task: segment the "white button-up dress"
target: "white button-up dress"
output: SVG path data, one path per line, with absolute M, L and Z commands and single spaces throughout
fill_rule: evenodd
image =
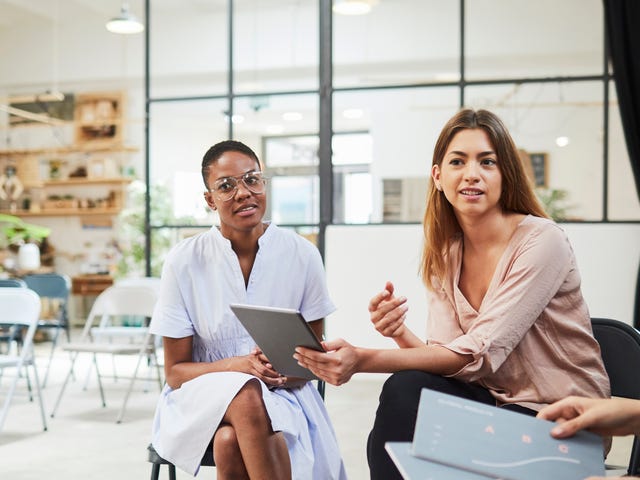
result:
M 271 224 L 259 240 L 259 250 L 246 288 L 237 257 L 228 240 L 214 227 L 206 232 L 187 239 L 175 246 L 167 257 L 163 268 L 160 297 L 151 324 L 153 334 L 175 338 L 193 337 L 193 360 L 207 362 L 250 353 L 255 343 L 229 308 L 230 302 L 298 309 L 309 321 L 324 318 L 336 309 L 328 295 L 322 262 L 316 247 L 295 233 Z M 197 475 L 201 459 L 231 401 L 246 382 L 256 377 L 238 372 L 208 373 L 185 383 L 176 391 L 165 385 L 157 406 L 152 432 L 152 444 L 161 456 L 192 475 Z M 299 388 L 270 390 L 261 382 L 264 402 L 274 431 L 282 431 L 288 447 L 293 479 L 310 480 L 347 479 L 335 435 L 322 400 L 313 382 Z

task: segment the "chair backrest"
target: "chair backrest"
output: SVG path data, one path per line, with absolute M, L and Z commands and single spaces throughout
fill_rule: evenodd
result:
M 158 297 L 156 290 L 147 286 L 135 285 L 130 286 L 124 285 L 114 285 L 109 287 L 99 294 L 94 303 L 89 313 L 83 332 L 83 337 L 88 335 L 96 319 L 102 319 L 110 317 L 129 316 L 151 317 Z
M 161 279 L 158 277 L 127 277 L 116 280 L 114 284 L 117 286 L 146 286 L 154 289 L 159 293 Z
M 0 287 L 0 311 L 3 324 L 28 327 L 27 333 L 23 339 L 23 346 L 31 342 L 36 329 L 40 311 L 40 298 L 35 292 L 27 288 L 4 287 Z
M 7 278 L 5 279 L 0 279 L 0 287 L 14 287 L 23 288 L 27 287 L 27 284 L 22 279 L 18 278 Z
M 637 372 L 640 367 L 640 332 L 633 327 L 621 321 L 601 318 L 591 318 L 594 336 L 600 345 L 604 365 L 610 379 L 612 394 L 614 396 L 636 399 L 640 399 L 640 383 Z M 634 440 L 629 465 L 628 474 L 633 475 L 640 473 L 640 443 L 637 435 Z
M 28 287 L 36 292 L 40 297 L 56 298 L 67 301 L 71 290 L 71 279 L 66 275 L 52 273 L 50 274 L 33 274 L 24 276 L 23 279 Z

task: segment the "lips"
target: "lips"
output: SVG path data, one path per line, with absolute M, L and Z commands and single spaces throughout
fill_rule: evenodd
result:
M 235 210 L 234 209 L 234 214 L 240 215 L 241 216 L 245 216 L 253 214 L 258 208 L 259 207 L 255 204 L 245 204 L 247 205 L 243 205 Z
M 478 189 L 468 188 L 462 190 L 459 192 L 463 195 L 469 196 L 473 196 L 482 195 L 483 193 L 483 191 Z

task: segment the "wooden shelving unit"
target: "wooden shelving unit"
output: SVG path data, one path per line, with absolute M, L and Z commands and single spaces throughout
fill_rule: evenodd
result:
M 0 150 L 0 174 L 9 166 L 13 167 L 24 189 L 23 193 L 12 208 L 10 202 L 4 201 L 0 205 L 0 213 L 10 213 L 20 216 L 76 216 L 117 215 L 123 206 L 124 188 L 132 181 L 125 169 L 129 155 L 139 150 L 123 144 L 124 113 L 126 109 L 124 92 L 91 92 L 75 94 L 74 120 L 73 124 L 74 144 L 60 147 L 25 149 L 10 149 Z M 24 197 L 29 197 L 30 207 L 25 209 Z

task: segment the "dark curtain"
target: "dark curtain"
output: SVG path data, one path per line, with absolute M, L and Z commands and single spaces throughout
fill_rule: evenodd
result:
M 635 180 L 637 194 L 640 199 L 640 0 L 603 0 L 610 53 L 619 105 L 620 114 L 628 151 Z
M 628 152 L 635 181 L 637 194 L 640 199 L 640 0 L 603 0 L 610 54 L 610 58 L 612 63 L 621 119 Z M 636 328 L 640 328 L 640 265 L 639 267 L 636 288 L 634 315 L 633 323 Z

